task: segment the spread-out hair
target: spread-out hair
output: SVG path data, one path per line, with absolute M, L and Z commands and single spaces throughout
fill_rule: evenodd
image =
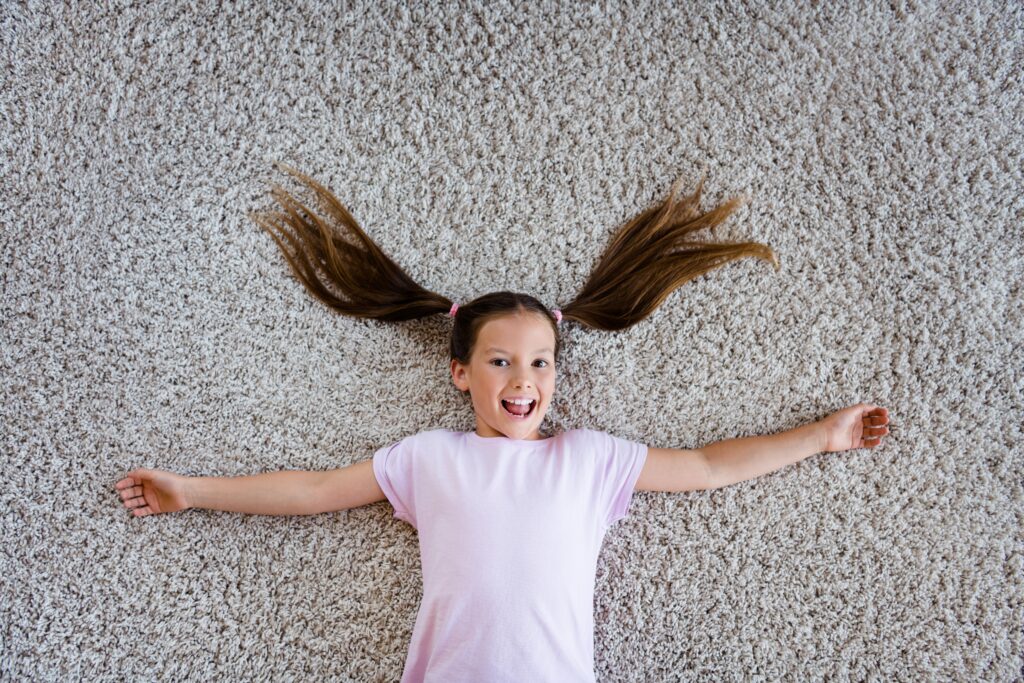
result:
M 619 229 L 574 300 L 559 307 L 564 320 L 607 331 L 623 330 L 647 318 L 678 286 L 734 259 L 750 256 L 768 260 L 778 270 L 780 265 L 771 247 L 755 242 L 705 242 L 686 239 L 691 233 L 719 225 L 747 199 L 734 198 L 703 214 L 698 207 L 706 173 L 691 196 L 676 197 L 681 179 L 673 183 L 668 197 L 630 220 Z M 336 311 L 349 316 L 399 322 L 436 314 L 448 314 L 454 301 L 421 286 L 377 246 L 331 191 L 291 166 L 277 164 L 313 189 L 325 208 L 327 220 L 275 184 L 271 194 L 285 210 L 250 214 L 251 218 L 275 240 L 297 278 L 312 295 Z M 555 334 L 555 361 L 560 355 L 561 341 L 556 318 L 544 303 L 529 294 L 499 290 L 459 304 L 450 341 L 450 357 L 468 365 L 479 330 L 487 321 L 502 315 L 533 313 L 548 319 Z M 291 246 L 290 251 L 278 234 Z

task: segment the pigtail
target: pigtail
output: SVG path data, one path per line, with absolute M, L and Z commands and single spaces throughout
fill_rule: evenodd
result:
M 626 329 L 646 318 L 676 289 L 686 282 L 735 259 L 751 256 L 769 261 L 779 271 L 779 263 L 771 247 L 756 242 L 710 243 L 685 240 L 690 233 L 719 225 L 737 208 L 748 200 L 735 198 L 702 215 L 697 207 L 706 175 L 706 171 L 693 194 L 677 202 L 676 195 L 681 179 L 673 183 L 668 199 L 639 214 L 620 229 L 592 272 L 587 282 L 572 302 L 561 308 L 562 315 L 593 328 L 611 331 Z
M 453 302 L 445 297 L 420 286 L 379 247 L 361 228 L 349 212 L 331 192 L 308 176 L 284 164 L 278 165 L 313 189 L 327 208 L 327 215 L 357 240 L 354 244 L 331 230 L 323 218 L 276 185 L 271 193 L 286 212 L 249 213 L 250 218 L 273 238 L 284 255 L 296 277 L 312 295 L 333 309 L 345 315 L 389 321 L 403 321 L 449 311 Z M 290 254 L 278 233 L 289 243 L 295 254 Z M 341 296 L 329 290 L 327 284 L 340 291 Z

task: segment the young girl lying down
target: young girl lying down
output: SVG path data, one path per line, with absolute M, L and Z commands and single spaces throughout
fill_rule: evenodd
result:
M 134 469 L 115 485 L 126 507 L 137 517 L 196 508 L 273 515 L 304 515 L 343 510 L 388 499 L 396 516 L 417 529 L 422 557 L 423 594 L 401 681 L 594 681 L 593 596 L 598 552 L 607 529 L 626 514 L 634 490 L 674 492 L 713 489 L 757 477 L 818 453 L 876 447 L 888 432 L 887 408 L 860 402 L 814 422 L 778 434 L 721 441 L 698 449 L 654 448 L 586 427 L 543 436 L 539 428 L 554 396 L 563 321 L 607 331 L 624 330 L 649 316 L 678 286 L 729 261 L 751 255 L 779 265 L 771 249 L 758 243 L 714 243 L 686 241 L 687 234 L 720 224 L 743 200 L 732 200 L 705 214 L 697 210 L 703 179 L 692 196 L 677 200 L 675 183 L 668 198 L 624 225 L 573 302 L 552 310 L 530 294 L 499 290 L 461 304 L 419 286 L 365 234 L 332 192 L 296 170 L 285 168 L 315 190 L 333 219 L 358 239 L 353 244 L 329 229 L 326 221 L 279 188 L 273 193 L 286 211 L 252 218 L 275 239 L 295 274 L 313 296 L 343 314 L 397 323 L 440 313 L 453 317 L 449 365 L 454 386 L 470 396 L 476 420 L 473 431 L 427 430 L 380 448 L 369 459 L 332 471 L 284 471 L 240 477 L 188 477 L 157 469 Z M 317 267 L 346 298 L 331 293 L 317 275 Z M 292 256 L 275 230 L 294 248 Z

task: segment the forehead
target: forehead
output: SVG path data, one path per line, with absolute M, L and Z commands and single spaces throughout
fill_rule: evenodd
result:
M 526 315 L 506 316 L 490 320 L 482 326 L 477 341 L 478 347 L 487 352 L 495 348 L 510 352 L 520 351 L 530 353 L 543 349 L 549 349 L 553 354 L 555 343 L 555 336 L 549 322 L 537 314 Z

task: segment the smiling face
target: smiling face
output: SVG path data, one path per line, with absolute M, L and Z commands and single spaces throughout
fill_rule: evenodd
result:
M 468 366 L 452 359 L 451 368 L 454 383 L 462 391 L 470 391 L 476 418 L 476 433 L 483 437 L 505 437 L 521 440 L 542 439 L 538 429 L 550 404 L 555 389 L 554 333 L 548 320 L 534 313 L 525 313 L 494 318 L 481 326 Z M 527 416 L 523 418 L 509 414 L 501 399 L 523 397 L 536 400 Z

